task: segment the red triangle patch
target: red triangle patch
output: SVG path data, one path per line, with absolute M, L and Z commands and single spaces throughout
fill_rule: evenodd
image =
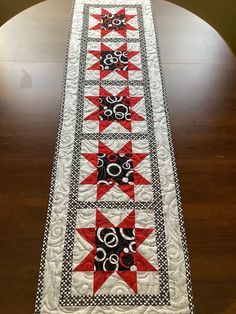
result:
M 95 247 L 95 228 L 77 228 L 76 231 L 88 242 L 94 247 Z
M 98 210 L 96 210 L 96 228 L 114 228 L 114 225 Z
M 128 58 L 129 60 L 133 57 L 139 53 L 139 51 L 128 51 Z
M 82 153 L 83 158 L 84 157 L 92 164 L 97 168 L 98 162 L 98 158 L 97 154 L 89 153 Z
M 136 261 L 137 271 L 157 271 L 155 267 L 150 264 L 137 250 L 136 253 Z
M 143 100 L 143 96 L 139 96 L 137 97 L 130 97 L 130 101 L 131 105 L 130 103 L 131 107 L 132 107 L 136 105 L 142 98 Z
M 101 37 L 103 37 L 110 33 L 112 30 L 110 29 L 101 29 Z
M 127 185 L 123 184 L 123 185 L 121 184 L 117 186 L 127 195 L 133 200 L 134 200 L 134 185 L 128 184 Z
M 136 228 L 135 230 L 136 246 L 136 250 L 139 247 L 152 232 L 155 229 L 151 228 L 147 229 L 140 228 Z
M 144 121 L 145 119 L 140 115 L 133 111 L 132 112 L 132 121 Z
M 85 98 L 89 100 L 91 102 L 98 107 L 99 105 L 99 97 L 97 96 L 85 96 Z
M 127 22 L 131 19 L 135 17 L 137 15 L 126 15 L 126 22 Z
M 93 289 L 94 295 L 104 283 L 112 274 L 114 272 L 110 271 L 95 271 L 94 274 L 94 284 Z
M 116 71 L 115 72 L 121 76 L 126 79 L 128 79 L 128 71 L 126 70 L 119 70 L 121 71 L 118 70 Z
M 127 43 L 122 44 L 118 49 L 117 47 L 117 50 L 122 51 L 127 51 Z
M 97 201 L 105 195 L 114 185 L 115 184 L 98 184 L 97 187 Z
M 100 73 L 100 79 L 103 79 L 111 73 L 114 71 L 108 70 L 101 70 Z M 99 68 L 100 70 L 100 65 Z
M 101 23 L 99 23 L 94 26 L 89 29 L 91 30 L 100 30 L 101 28 Z
M 100 61 L 97 62 L 88 68 L 88 70 L 100 70 Z
M 113 121 L 111 120 L 99 120 L 99 132 L 100 132 L 104 131 L 107 127 L 113 123 Z
M 99 119 L 99 110 L 97 110 L 95 111 L 83 119 L 85 120 L 89 120 L 98 121 Z
M 110 15 L 111 13 L 107 10 L 104 8 L 102 8 L 101 13 L 103 15 Z
M 122 8 L 115 14 L 120 15 L 125 15 L 125 8 Z
M 125 89 L 124 89 L 117 94 L 117 96 L 121 96 L 119 97 L 124 96 L 129 97 L 129 87 L 127 87 L 129 86 L 125 87 Z
M 133 209 L 133 211 L 129 213 L 129 215 L 116 227 L 123 228 L 135 228 L 135 212 Z
M 99 153 L 104 154 L 114 154 L 115 152 L 108 147 L 101 141 L 99 141 L 98 153 L 101 154 Z
M 139 68 L 135 65 L 133 63 L 129 62 L 128 65 L 128 70 L 140 71 L 140 68 Z
M 101 15 L 99 14 L 92 14 L 90 15 L 99 21 L 101 20 Z M 99 24 L 98 23 L 98 25 L 99 25 Z
M 149 154 L 141 153 L 134 153 L 132 157 L 133 161 L 133 164 L 135 168 L 140 162 L 142 162 L 148 155 Z
M 130 139 L 118 152 L 119 153 L 133 154 L 132 153 L 132 143 Z
M 100 85 L 99 91 L 99 95 L 102 96 L 113 96 L 113 95 Z M 99 97 L 98 98 L 99 100 Z
M 100 60 L 100 51 L 94 50 L 89 50 L 91 51 L 87 51 L 90 53 L 96 57 L 96 58 Z
M 92 185 L 97 184 L 97 178 L 98 174 L 96 169 L 95 171 L 91 173 L 88 177 L 83 180 L 80 184 L 87 184 L 91 185 L 92 183 Z
M 82 261 L 74 270 L 75 271 L 85 271 L 83 272 L 90 271 L 94 271 L 94 262 L 96 253 L 96 249 L 95 249 L 89 253 Z
M 127 284 L 134 292 L 135 293 L 137 293 L 137 273 L 134 271 L 117 271 L 118 274 Z
M 139 173 L 135 170 L 134 171 L 134 184 L 137 185 L 148 185 L 151 183 L 146 179 Z
M 112 51 L 112 49 L 104 44 L 105 43 L 101 43 L 101 51 Z
M 120 34 L 122 36 L 126 38 L 126 32 L 127 26 L 125 29 L 117 30 L 116 32 Z
M 126 26 L 126 30 L 137 30 L 137 28 L 136 28 L 131 25 L 127 23 Z
M 122 121 L 117 121 L 118 123 L 130 132 L 131 132 L 131 121 L 127 121 L 123 120 L 125 121 L 120 120 Z

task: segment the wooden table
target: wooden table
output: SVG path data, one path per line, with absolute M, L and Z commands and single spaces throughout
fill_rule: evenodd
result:
M 202 20 L 187 11 L 169 3 L 156 0 L 159 19 L 159 31 L 161 52 L 166 81 L 174 143 L 181 187 L 184 212 L 191 262 L 196 313 L 201 314 L 236 313 L 236 204 L 235 199 L 236 189 L 236 151 L 235 147 L 236 129 L 236 65 L 234 57 L 224 42 L 214 30 Z M 0 30 L 0 92 L 1 182 L 0 190 L 1 194 L 0 231 L 1 243 L 0 314 L 24 314 L 33 313 L 40 255 L 45 222 L 52 164 L 58 121 L 66 39 L 71 1 L 65 0 L 49 0 L 24 11 L 4 25 Z

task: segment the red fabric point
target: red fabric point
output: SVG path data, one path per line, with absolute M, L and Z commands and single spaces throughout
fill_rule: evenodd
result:
M 129 62 L 128 65 L 128 70 L 136 71 L 140 71 L 140 68 L 139 68 L 135 65 L 133 63 Z
M 139 51 L 128 51 L 128 59 L 130 59 L 139 53 L 141 52 Z
M 138 29 L 129 24 L 126 25 L 126 30 L 136 30 Z
M 104 131 L 107 127 L 111 125 L 113 122 L 112 120 L 99 120 L 99 132 L 100 132 Z
M 103 197 L 114 185 L 115 184 L 98 184 L 97 187 L 97 201 Z
M 112 49 L 103 43 L 101 43 L 101 51 L 112 51 Z
M 99 119 L 99 110 L 97 110 L 95 111 L 83 119 L 85 120 L 89 120 L 98 121 Z
M 85 96 L 86 100 L 87 99 L 94 104 L 94 105 L 99 106 L 99 97 L 97 96 Z
M 97 175 L 97 170 L 96 170 L 93 172 L 80 183 L 80 184 L 85 185 L 83 184 L 93 185 L 97 184 L 97 177 L 98 173 Z
M 131 107 L 132 107 L 136 105 L 142 98 L 143 100 L 143 96 L 138 96 L 140 97 L 130 97 L 130 101 L 131 105 L 130 103 Z
M 98 210 L 96 210 L 96 228 L 114 228 L 114 225 Z
M 101 141 L 99 141 L 98 152 L 98 153 L 105 154 L 114 154 L 114 151 L 112 150 L 108 147 Z
M 153 266 L 137 251 L 136 254 L 136 261 L 137 271 L 157 271 L 155 267 Z
M 135 228 L 135 211 L 133 210 L 118 226 L 120 228 Z
M 94 295 L 104 283 L 112 274 L 114 272 L 110 271 L 96 271 L 98 272 L 94 272 L 94 284 L 93 289 Z
M 122 44 L 118 49 L 117 47 L 117 50 L 122 51 L 127 51 L 127 43 Z
M 137 250 L 136 255 L 136 261 L 137 271 L 157 271 L 155 267 L 150 264 L 146 259 L 147 258 L 143 257 Z
M 127 284 L 134 292 L 135 293 L 137 293 L 137 273 L 134 271 L 117 271 L 118 274 Z
M 76 229 L 79 234 L 88 242 L 94 247 L 95 247 L 95 228 L 78 228 Z
M 132 120 L 135 121 L 144 121 L 145 119 L 140 115 L 133 111 L 132 112 Z
M 107 10 L 104 8 L 102 8 L 101 11 L 101 15 L 110 15 L 111 13 Z
M 134 171 L 134 184 L 137 185 L 148 185 L 151 183 L 146 179 L 139 173 L 135 170 Z
M 100 85 L 99 90 L 99 95 L 102 96 L 114 96 L 112 94 Z M 99 101 L 99 96 L 98 99 Z
M 128 79 L 128 71 L 126 70 L 116 70 L 113 72 L 115 72 L 121 76 L 126 79 Z
M 131 19 L 135 17 L 137 15 L 126 15 L 126 22 L 127 22 Z
M 147 229 L 140 228 L 136 228 L 135 231 L 136 245 L 136 249 L 145 241 L 152 232 L 155 229 L 151 228 Z
M 120 184 L 122 185 L 118 185 L 119 189 L 121 190 L 133 200 L 134 200 L 134 185 L 129 184 L 125 185 L 124 185 Z
M 100 61 L 97 62 L 88 68 L 87 70 L 100 70 Z
M 100 79 L 103 79 L 111 73 L 114 71 L 111 70 L 101 70 L 100 73 Z
M 101 14 L 91 14 L 92 18 L 93 17 L 99 21 L 101 20 Z M 100 25 L 99 23 L 98 25 Z
M 124 96 L 129 97 L 129 87 L 127 87 L 129 86 L 125 87 L 125 89 L 124 89 L 117 94 L 117 96 L 121 96 L 119 97 Z
M 110 33 L 112 30 L 113 29 L 101 29 L 101 37 L 103 37 Z M 100 28 L 101 28 L 101 27 L 100 26 Z
M 84 157 L 92 164 L 97 168 L 98 162 L 98 158 L 97 154 L 89 153 L 82 153 L 83 158 Z
M 132 154 L 132 143 L 130 139 L 118 152 L 119 153 Z
M 149 154 L 142 153 L 134 153 L 133 156 L 133 164 L 135 168 L 140 162 L 142 162 L 148 155 Z
M 119 121 L 115 121 L 117 122 L 130 132 L 131 132 L 131 121 L 124 121 L 126 120 L 122 121 L 123 120 Z
M 100 53 L 101 55 L 100 51 L 93 50 L 89 50 L 91 51 L 87 51 L 90 53 L 96 57 L 96 58 L 100 60 Z
M 83 271 L 94 271 L 94 261 L 96 253 L 96 249 L 95 249 L 89 253 L 85 258 L 74 270 L 75 272 L 78 271 L 78 272 Z

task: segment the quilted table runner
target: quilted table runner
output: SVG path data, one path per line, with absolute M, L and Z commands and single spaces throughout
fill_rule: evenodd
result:
M 75 0 L 72 11 L 70 33 L 68 43 L 62 104 L 48 211 L 38 284 L 35 313 L 48 314 L 79 313 L 161 313 L 193 313 L 190 275 L 188 257 L 171 139 L 168 112 L 162 78 L 158 48 L 153 3 L 148 0 Z

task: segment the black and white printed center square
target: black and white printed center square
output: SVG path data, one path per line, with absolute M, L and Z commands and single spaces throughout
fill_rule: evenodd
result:
M 95 267 L 95 271 L 136 271 L 135 258 L 136 249 L 135 234 L 134 235 L 135 229 L 127 228 L 96 228 L 96 246 Z
M 100 103 L 99 108 L 99 118 L 100 120 L 123 121 L 131 121 L 130 105 L 130 101 L 129 97 L 123 96 L 108 96 L 106 97 L 100 97 L 99 100 Z
M 114 71 L 114 70 L 118 71 L 119 70 L 127 71 L 128 69 L 128 52 L 126 51 L 117 50 L 113 51 L 101 51 L 100 62 L 100 70 Z
M 101 25 L 102 29 L 107 30 L 124 30 L 126 26 L 126 18 L 125 14 L 120 14 L 116 13 L 118 14 L 111 14 L 101 15 Z
M 112 184 L 116 183 L 121 185 L 134 184 L 134 178 L 133 169 L 134 169 L 133 165 L 132 154 L 115 153 L 113 154 L 98 154 L 98 168 L 97 166 L 98 172 L 98 184 Z

